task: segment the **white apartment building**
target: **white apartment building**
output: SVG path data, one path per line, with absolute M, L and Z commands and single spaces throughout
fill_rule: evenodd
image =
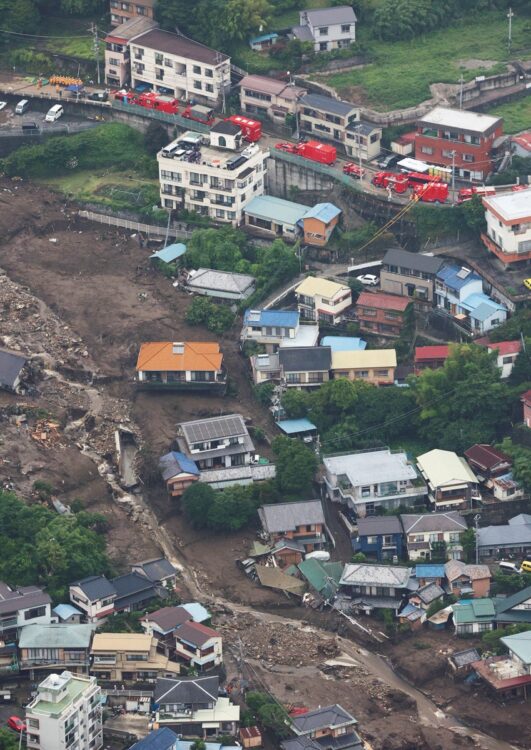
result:
M 322 278 L 309 276 L 301 282 L 295 290 L 301 320 L 323 321 L 335 325 L 340 322 L 342 315 L 352 304 L 352 293 L 348 286 Z
M 319 9 L 301 10 L 299 14 L 300 25 L 292 28 L 293 36 L 303 42 L 313 42 L 315 52 L 328 51 L 334 49 L 348 48 L 356 39 L 356 16 L 351 6 L 345 5 Z
M 103 746 L 101 692 L 95 677 L 73 675 L 65 670 L 61 675 L 51 673 L 38 687 L 36 696 L 26 708 L 27 739 L 27 748 L 35 750 L 60 750 L 60 748 L 75 748 L 75 750 L 97 750 Z
M 110 32 L 105 39 L 105 82 L 108 86 L 120 88 L 129 84 L 131 79 L 130 50 L 130 42 L 135 38 L 144 34 L 151 29 L 157 27 L 157 23 L 151 18 L 143 16 L 136 16 L 125 22 Z
M 158 29 L 153 29 L 135 38 L 130 44 L 131 86 L 135 88 L 147 84 L 156 92 L 169 95 L 183 101 L 193 101 L 214 107 L 230 89 L 230 58 L 226 55 L 185 37 Z
M 487 233 L 482 235 L 483 241 L 487 248 L 499 258 L 505 264 L 531 260 L 531 188 L 512 192 L 508 192 L 486 197 L 482 199 L 485 210 L 485 216 L 487 223 Z
M 243 210 L 253 198 L 265 192 L 266 160 L 269 156 L 269 150 L 262 151 L 258 145 L 253 144 L 240 151 L 234 152 L 229 151 L 235 134 L 218 134 L 210 139 L 218 146 L 202 143 L 191 145 L 184 135 L 160 151 L 158 155 L 161 205 L 170 209 L 184 209 L 208 216 L 217 222 L 226 222 L 238 227 L 243 221 Z M 221 123 L 228 130 L 232 123 Z

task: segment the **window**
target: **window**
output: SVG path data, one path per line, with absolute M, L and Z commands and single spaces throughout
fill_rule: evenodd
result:
M 431 147 L 426 146 L 422 146 L 421 151 L 425 154 L 429 154 L 427 155 L 433 154 L 433 148 Z
M 194 65 L 193 68 L 193 73 L 199 75 L 201 75 L 201 70 L 200 66 Z
M 389 373 L 387 369 L 381 369 L 375 371 L 375 375 L 379 377 L 387 377 Z
M 204 71 L 204 74 L 206 77 L 213 78 L 213 70 L 211 69 L 206 68 Z
M 220 209 L 216 209 L 215 214 L 216 217 L 219 218 L 223 218 L 225 217 L 225 213 L 224 210 Z
M 199 90 L 203 89 L 202 88 L 202 85 L 200 81 L 194 80 L 193 85 L 194 89 Z
M 164 70 L 162 69 L 157 69 L 156 72 L 156 80 L 162 81 L 163 79 L 164 81 Z
M 367 544 L 372 545 L 378 544 L 377 543 L 378 537 L 376 536 L 367 536 Z
M 371 486 L 362 486 L 360 490 L 361 492 L 361 498 L 368 497 L 371 495 Z
M 214 88 L 212 84 L 207 83 L 206 85 L 205 83 L 205 90 L 210 93 L 212 93 L 214 92 Z
M 319 45 L 319 50 L 322 51 L 326 51 L 328 47 L 328 46 L 327 42 L 321 42 Z
M 118 59 L 116 58 L 110 58 L 109 60 L 109 64 L 113 66 L 119 66 L 120 63 Z
M 46 606 L 42 606 L 38 607 L 29 609 L 24 612 L 24 619 L 27 620 L 39 617 L 45 616 L 46 612 Z
M 172 60 L 168 58 L 164 58 L 164 66 L 170 68 L 172 68 L 173 67 Z
M 315 530 L 315 526 L 312 524 L 307 524 L 305 528 L 306 533 L 307 532 L 310 532 Z
M 148 654 L 146 653 L 132 653 L 130 654 L 126 654 L 126 660 L 129 661 L 148 661 Z
M 320 27 L 319 30 L 319 35 L 323 36 L 328 34 L 328 27 Z
M 350 31 L 350 24 L 344 24 L 342 25 L 341 26 L 341 32 L 344 33 L 349 33 Z
M 158 65 L 162 65 L 163 63 L 163 54 L 161 53 L 155 53 L 155 64 Z
M 301 383 L 301 377 L 300 373 L 287 373 L 287 382 L 291 384 Z
M 369 371 L 367 370 L 360 370 L 356 371 L 356 376 L 358 377 L 365 378 L 369 376 Z
M 470 154 L 463 154 L 462 156 L 462 160 L 465 162 L 474 162 L 475 160 L 475 159 L 474 155 Z

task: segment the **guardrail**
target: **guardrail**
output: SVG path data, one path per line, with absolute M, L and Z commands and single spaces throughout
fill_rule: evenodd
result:
M 290 163 L 327 176 L 331 179 L 335 180 L 351 187 L 360 192 L 364 192 L 361 187 L 358 181 L 347 175 L 335 168 L 309 159 L 291 154 L 272 148 L 270 151 L 271 158 Z
M 86 210 L 79 210 L 78 215 L 83 218 L 110 226 L 118 227 L 150 236 L 155 235 L 160 238 L 165 238 L 167 231 L 169 236 L 190 238 L 194 232 L 179 227 L 181 226 L 170 225 L 169 232 L 165 226 L 149 225 L 149 224 Z
M 124 112 L 131 114 L 138 114 L 139 116 L 146 117 L 170 124 L 184 129 L 202 133 L 210 133 L 210 126 L 192 119 L 186 118 L 178 114 L 171 114 L 150 109 L 134 104 L 127 104 L 115 100 L 112 103 L 112 110 Z

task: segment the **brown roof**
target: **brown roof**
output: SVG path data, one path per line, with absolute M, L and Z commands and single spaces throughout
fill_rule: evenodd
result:
M 490 445 L 482 444 L 475 444 L 465 451 L 465 455 L 468 460 L 471 461 L 481 469 L 485 470 L 489 470 L 501 463 L 512 463 L 510 457 Z
M 253 726 L 249 727 L 244 727 L 240 728 L 240 732 L 239 733 L 242 740 L 244 739 L 261 738 L 261 732 L 257 726 Z
M 146 616 L 145 620 L 154 623 L 163 631 L 169 631 L 181 626 L 188 621 L 192 620 L 192 616 L 183 607 L 177 606 L 172 607 L 168 606 L 155 611 L 147 615 Z
M 176 640 L 183 640 L 196 646 L 201 647 L 206 643 L 213 638 L 221 638 L 221 634 L 214 630 L 200 623 L 192 622 L 185 622 L 177 631 L 175 634 Z
M 464 562 L 456 560 L 449 560 L 445 565 L 445 572 L 447 579 L 451 582 L 464 575 L 470 578 L 470 580 L 479 580 L 491 577 L 490 568 L 486 565 L 465 564 Z
M 216 66 L 228 60 L 228 56 L 215 50 L 209 48 L 197 42 L 186 37 L 158 29 L 154 29 L 134 39 L 134 44 L 170 54 L 176 55 L 188 58 L 193 61 L 197 61 Z
M 408 306 L 411 302 L 411 298 L 379 292 L 372 292 L 364 291 L 359 296 L 356 303 L 356 306 L 362 306 L 385 310 L 405 311 Z
M 264 76 L 252 75 L 247 75 L 240 82 L 240 87 L 246 88 L 263 93 L 279 96 L 285 99 L 294 100 L 298 97 L 306 94 L 306 89 L 292 85 L 284 81 L 280 81 L 276 79 Z

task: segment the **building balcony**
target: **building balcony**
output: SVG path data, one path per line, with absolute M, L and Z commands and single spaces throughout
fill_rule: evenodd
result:
M 13 629 L 17 627 L 17 618 L 15 617 L 13 618 L 6 619 L 0 621 L 0 632 Z
M 485 233 L 481 233 L 481 239 L 488 250 L 498 257 L 504 264 L 508 264 L 522 261 L 531 260 L 531 250 L 526 252 L 518 253 L 520 252 L 506 252 Z

